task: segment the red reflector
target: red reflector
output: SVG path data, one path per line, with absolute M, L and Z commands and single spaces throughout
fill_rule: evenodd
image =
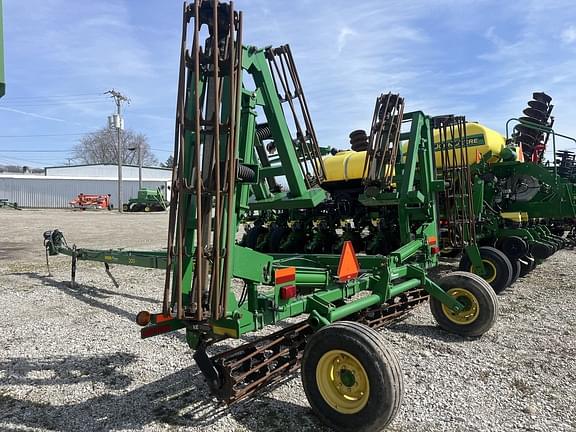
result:
M 173 319 L 171 315 L 156 314 L 155 316 L 154 314 L 154 322 L 157 324 L 159 324 L 163 322 L 169 321 Z
M 275 272 L 275 285 L 279 285 L 287 282 L 294 281 L 296 278 L 296 268 L 294 267 L 285 267 L 287 268 L 276 269 Z
M 432 237 L 428 237 L 427 242 L 428 240 L 428 245 L 435 245 L 437 242 L 437 238 L 434 236 L 430 236 Z
M 432 246 L 434 247 L 431 247 L 431 253 L 434 254 L 438 254 L 440 251 L 440 247 L 436 246 Z
M 284 300 L 295 297 L 297 292 L 297 289 L 295 285 L 287 285 L 289 286 L 284 286 L 280 288 L 280 298 Z
M 161 325 L 159 326 L 155 326 L 147 327 L 141 330 L 141 337 L 142 339 L 161 334 L 169 332 L 173 329 L 170 325 Z

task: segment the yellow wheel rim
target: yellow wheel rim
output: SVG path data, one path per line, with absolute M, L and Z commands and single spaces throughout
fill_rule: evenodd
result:
M 332 350 L 325 353 L 320 359 L 316 368 L 316 379 L 319 390 L 325 402 L 338 412 L 344 414 L 353 414 L 362 410 L 366 405 L 369 399 L 370 387 L 368 377 L 364 368 L 357 358 L 349 353 L 342 350 Z
M 463 288 L 452 288 L 446 292 L 465 306 L 463 310 L 459 312 L 455 312 L 445 305 L 442 305 L 442 310 L 445 316 L 451 321 L 459 325 L 465 325 L 473 323 L 478 318 L 480 311 L 479 303 L 475 295 Z
M 486 269 L 488 274 L 482 277 L 489 283 L 491 283 L 496 279 L 497 275 L 496 265 L 491 261 L 486 259 L 482 260 L 485 269 Z M 475 270 L 473 265 L 472 264 L 469 271 L 476 274 Z

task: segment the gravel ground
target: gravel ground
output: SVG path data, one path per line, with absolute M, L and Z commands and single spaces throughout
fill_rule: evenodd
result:
M 228 408 L 212 400 L 181 334 L 166 335 L 146 340 L 139 339 L 139 329 L 134 323 L 135 314 L 142 309 L 159 310 L 162 281 L 162 271 L 121 267 L 112 269 L 121 286 L 116 289 L 99 264 L 80 262 L 77 288 L 69 288 L 69 261 L 65 256 L 52 259 L 52 277 L 47 277 L 41 238 L 44 229 L 62 228 L 69 242 L 92 247 L 124 246 L 134 248 L 159 248 L 165 246 L 166 214 L 120 214 L 110 212 L 26 211 L 0 211 L 0 303 L 4 312 L 0 344 L 0 430 L 85 430 L 322 431 L 327 430 L 311 412 L 297 375 L 287 377 L 283 385 Z M 576 257 L 573 251 L 560 251 L 499 298 L 501 315 L 497 325 L 478 341 L 452 336 L 436 327 L 426 305 L 417 309 L 410 318 L 382 332 L 400 358 L 405 378 L 405 395 L 401 412 L 391 425 L 389 431 L 576 431 L 576 312 L 569 297 L 576 291 Z

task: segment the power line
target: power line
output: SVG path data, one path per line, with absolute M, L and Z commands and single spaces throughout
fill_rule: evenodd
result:
M 6 97 L 11 100 L 14 99 L 36 100 L 37 99 L 54 99 L 71 98 L 91 96 L 102 96 L 102 93 L 82 93 L 80 94 L 71 94 L 65 95 L 67 94 L 49 95 L 27 96 L 12 96 Z
M 26 138 L 33 137 L 50 137 L 71 136 L 76 136 L 89 134 L 96 133 L 96 131 L 92 131 L 94 132 L 82 132 L 76 133 L 54 134 L 41 134 L 19 135 L 0 135 L 0 138 L 13 138 L 28 137 Z
M 71 151 L 72 150 L 4 150 L 0 149 L 1 154 L 2 153 L 67 153 Z
M 27 159 L 12 157 L 8 157 L 1 154 L 0 155 L 0 159 L 9 161 L 13 161 L 31 163 L 43 163 L 48 160 L 61 160 L 61 158 L 51 158 L 47 159 L 45 158 L 41 160 L 35 160 Z M 10 163 L 12 162 L 7 162 Z
M 8 107 L 15 107 L 19 108 L 24 107 L 31 107 L 54 106 L 58 105 L 81 104 L 99 104 L 107 102 L 106 100 L 67 100 L 69 101 L 48 102 L 26 103 L 12 103 L 8 100 L 7 103 Z

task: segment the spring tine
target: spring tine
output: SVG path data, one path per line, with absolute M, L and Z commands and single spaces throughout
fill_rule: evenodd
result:
M 404 105 L 403 100 L 398 99 L 397 122 L 397 126 L 395 132 L 394 141 L 395 145 L 393 146 L 391 155 L 389 163 L 390 163 L 390 167 L 387 171 L 386 184 L 392 184 L 393 179 L 394 175 L 393 173 L 396 162 L 398 156 L 399 146 L 399 141 L 403 116 L 404 109 Z
M 212 50 L 214 90 L 213 131 L 214 139 L 214 163 L 215 185 L 214 189 L 215 201 L 215 221 L 213 243 L 213 249 L 214 253 L 211 280 L 212 287 L 216 300 L 213 305 L 212 315 L 215 319 L 219 319 L 221 314 L 218 308 L 220 301 L 220 288 L 221 266 L 220 258 L 221 252 L 221 213 L 222 209 L 221 204 L 222 195 L 221 197 L 220 146 L 220 89 L 219 66 L 219 42 L 218 37 L 219 33 L 218 12 L 218 0 L 213 0 L 213 23 Z
M 235 116 L 236 112 L 235 97 L 236 84 L 235 77 L 235 47 L 234 32 L 235 28 L 234 11 L 234 5 L 232 1 L 230 4 L 230 22 L 226 48 L 229 58 L 229 68 L 228 72 L 229 78 L 229 99 L 231 106 L 227 121 L 228 127 L 227 134 L 228 138 L 227 153 L 226 159 L 227 165 L 225 172 L 225 186 L 226 214 L 227 218 L 225 226 L 225 236 L 223 256 L 223 275 L 220 290 L 223 294 L 220 299 L 219 307 L 221 311 L 226 311 L 227 301 L 226 302 L 227 295 L 226 291 L 227 287 L 227 282 L 230 278 L 229 266 L 230 246 L 231 248 L 230 240 L 232 225 L 232 212 L 234 208 L 232 201 L 234 195 L 235 183 L 235 126 Z
M 318 168 L 317 176 L 322 180 L 326 177 L 324 164 L 323 163 L 323 159 L 319 151 L 316 133 L 311 118 L 307 102 L 303 90 L 302 86 L 289 45 L 285 45 L 287 58 L 288 58 L 290 73 L 291 75 L 297 90 L 297 94 L 302 108 L 306 128 L 314 142 L 313 149 L 315 152 L 315 160 L 320 164 L 313 164 L 313 168 Z
M 237 114 L 240 104 L 239 94 L 241 81 L 241 57 L 242 53 L 241 48 L 241 31 L 242 17 L 241 12 L 238 16 L 237 40 L 235 40 L 235 26 L 236 22 L 235 17 L 234 6 L 231 2 L 230 11 L 231 21 L 229 38 L 230 54 L 230 68 L 229 72 L 230 78 L 230 101 L 232 101 L 232 107 L 229 114 L 229 132 L 228 177 L 227 200 L 227 225 L 226 240 L 224 262 L 224 273 L 222 286 L 221 290 L 224 294 L 221 299 L 221 310 L 225 312 L 227 309 L 227 303 L 228 297 L 226 292 L 227 284 L 231 277 L 231 250 L 233 246 L 235 233 L 232 229 L 233 217 L 236 204 L 234 200 L 235 194 L 235 175 L 237 168 L 237 142 L 236 119 Z M 240 47 L 240 52 L 237 51 L 237 47 Z
M 365 160 L 363 171 L 366 184 L 378 183 L 382 186 L 386 187 L 390 187 L 393 181 L 394 176 L 393 171 L 398 156 L 399 144 L 399 140 L 403 118 L 404 102 L 402 98 L 389 92 L 387 95 L 381 94 L 376 100 L 367 148 L 367 156 Z
M 374 122 L 378 113 L 379 105 L 378 103 L 379 97 L 377 97 L 374 110 L 372 119 L 372 123 L 368 140 L 367 156 L 365 159 L 363 174 L 363 178 L 367 179 L 372 177 L 372 171 L 373 157 L 375 149 L 373 129 Z
M 476 233 L 472 191 L 473 185 L 467 143 L 466 120 L 464 116 L 454 116 L 437 117 L 435 126 L 438 130 L 439 141 L 437 145 L 440 150 L 442 165 L 442 178 L 451 185 L 442 195 L 442 203 L 447 224 L 447 240 L 451 247 L 464 247 L 469 244 L 474 244 Z
M 384 184 L 388 186 L 392 183 L 390 166 L 395 162 L 395 158 L 398 147 L 398 139 L 401 121 L 402 118 L 400 114 L 400 98 L 396 98 L 390 111 L 390 124 L 388 128 L 386 142 L 387 157 L 384 158 L 382 166 L 384 170 L 383 174 Z M 395 119 L 397 123 L 394 122 Z
M 186 37 L 188 20 L 187 13 L 188 4 L 184 1 L 183 6 L 182 39 L 181 40 L 181 54 L 179 71 L 177 111 L 175 128 L 174 151 L 174 161 L 172 169 L 172 185 L 174 186 L 179 176 L 179 169 L 181 159 L 179 158 L 180 150 L 180 129 L 183 123 L 182 114 L 180 107 L 184 96 L 185 78 L 185 71 Z M 170 312 L 170 287 L 173 259 L 174 234 L 176 219 L 176 212 L 180 196 L 179 187 L 173 187 L 172 189 L 169 218 L 168 238 L 167 245 L 167 261 L 163 301 L 163 314 L 166 315 Z
M 281 102 L 287 102 L 291 113 L 296 132 L 296 136 L 300 144 L 298 154 L 298 161 L 305 179 L 307 187 L 312 187 L 322 182 L 325 177 L 325 173 L 316 135 L 313 128 L 310 115 L 302 87 L 289 46 L 284 45 L 274 49 L 269 48 L 266 54 L 273 81 Z M 297 100 L 298 108 L 294 101 Z
M 195 139 L 194 155 L 195 193 L 196 215 L 196 238 L 195 261 L 193 284 L 193 293 L 196 305 L 195 318 L 198 321 L 203 319 L 203 310 L 202 293 L 203 283 L 202 276 L 204 272 L 203 245 L 202 214 L 202 198 L 203 186 L 201 166 L 201 147 L 200 96 L 197 90 L 199 86 L 200 64 L 200 46 L 199 36 L 200 28 L 199 19 L 195 19 L 194 28 L 193 50 L 194 66 L 193 78 L 194 98 L 194 141 Z M 199 1 L 196 0 L 194 5 L 196 18 L 199 14 Z
M 388 107 L 389 99 L 385 97 L 386 105 L 381 105 L 379 110 L 377 119 L 378 123 L 378 128 L 376 134 L 376 139 L 375 143 L 376 147 L 376 157 L 377 155 L 375 170 L 375 174 L 379 179 L 383 163 L 383 151 L 385 151 L 382 147 L 383 142 L 382 137 L 383 130 L 385 125 L 385 121 L 384 117 L 380 118 L 380 112 L 388 113 Z

